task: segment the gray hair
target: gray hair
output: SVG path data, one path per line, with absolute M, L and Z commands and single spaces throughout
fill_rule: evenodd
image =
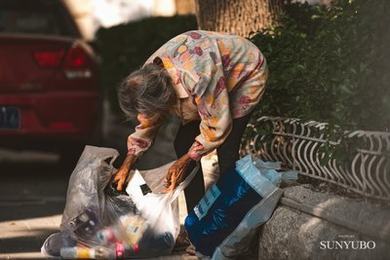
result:
M 163 116 L 168 113 L 175 103 L 176 101 L 176 94 L 173 88 L 171 79 L 167 71 L 162 67 L 156 64 L 153 63 L 147 64 L 140 69 L 133 72 L 128 76 L 127 76 L 118 89 L 118 97 L 119 105 L 121 109 L 129 119 L 135 119 L 138 113 L 144 114 L 147 116 L 152 116 L 159 114 Z

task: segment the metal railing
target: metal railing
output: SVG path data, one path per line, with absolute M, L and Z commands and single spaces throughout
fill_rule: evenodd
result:
M 273 117 L 261 117 L 252 124 L 248 125 L 248 137 L 243 143 L 241 151 L 245 153 L 252 153 L 265 160 L 282 161 L 287 167 L 298 171 L 303 175 L 318 179 L 338 185 L 368 197 L 386 200 L 390 200 L 390 133 L 386 132 L 360 131 L 343 131 L 341 139 L 337 136 L 337 140 L 329 140 L 329 124 L 312 121 L 304 122 L 298 119 Z M 333 156 L 337 152 L 339 156 Z

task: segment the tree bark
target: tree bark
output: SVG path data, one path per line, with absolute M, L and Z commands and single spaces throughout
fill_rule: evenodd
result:
M 232 33 L 246 37 L 248 37 L 254 33 L 271 27 L 277 24 L 278 18 L 281 12 L 282 0 L 196 0 L 196 13 L 199 29 Z
M 176 12 L 178 15 L 182 15 L 193 14 L 195 13 L 195 0 L 175 0 Z

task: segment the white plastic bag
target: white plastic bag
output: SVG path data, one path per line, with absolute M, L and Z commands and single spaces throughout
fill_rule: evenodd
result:
M 173 163 L 172 162 L 155 169 L 143 171 L 136 170 L 129 184 L 126 189 L 126 191 L 132 199 L 140 215 L 146 219 L 149 227 L 159 239 L 158 240 L 159 244 L 161 242 L 166 243 L 162 246 L 158 246 L 155 240 L 151 240 L 154 244 L 146 242 L 141 243 L 145 248 L 145 254 L 142 254 L 142 257 L 149 256 L 156 256 L 169 254 L 172 250 L 180 230 L 178 202 L 177 199 L 180 194 L 189 184 L 196 173 L 199 166 L 196 167 L 190 174 L 174 191 L 167 194 L 163 193 L 166 173 Z M 144 195 L 141 188 L 146 184 L 152 192 L 150 192 Z M 170 249 L 163 251 L 164 245 L 172 241 Z M 139 251 L 143 251 L 141 247 Z

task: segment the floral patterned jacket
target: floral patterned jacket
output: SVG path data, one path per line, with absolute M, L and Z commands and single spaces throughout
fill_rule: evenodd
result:
M 190 157 L 197 160 L 223 143 L 230 133 L 233 119 L 242 117 L 251 112 L 263 94 L 268 74 L 265 58 L 257 47 L 246 39 L 235 35 L 200 30 L 196 31 L 190 31 L 179 35 L 167 42 L 148 59 L 145 64 L 153 62 L 156 58 L 160 58 L 172 79 L 174 88 L 177 94 L 178 99 L 175 111 L 184 124 L 193 120 L 200 120 L 200 135 L 195 138 L 193 146 L 189 150 Z M 161 123 L 159 114 L 152 118 L 148 118 L 138 115 L 138 120 L 140 124 L 136 127 L 135 132 L 128 137 L 128 153 L 138 156 L 149 148 Z

